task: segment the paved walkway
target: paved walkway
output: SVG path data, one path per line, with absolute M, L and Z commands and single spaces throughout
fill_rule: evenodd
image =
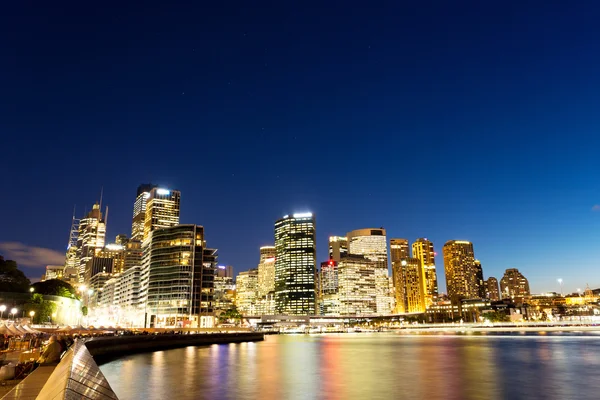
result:
M 4 396 L 1 400 L 16 399 L 27 400 L 36 398 L 52 373 L 57 366 L 39 366 L 34 372 L 29 375 Z

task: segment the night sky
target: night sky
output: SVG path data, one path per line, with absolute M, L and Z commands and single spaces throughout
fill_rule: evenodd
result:
M 205 225 L 208 245 L 219 249 L 221 264 L 232 264 L 237 272 L 257 266 L 259 246 L 273 243 L 273 222 L 282 215 L 298 211 L 316 212 L 319 262 L 327 258 L 327 236 L 365 227 L 386 227 L 389 237 L 427 237 L 435 243 L 440 287 L 444 291 L 442 244 L 449 239 L 471 240 L 485 275 L 500 278 L 505 268 L 516 267 L 528 277 L 533 291 L 559 290 L 556 278 L 563 278 L 565 290 L 600 286 L 600 192 L 597 185 L 600 168 L 600 6 L 593 1 L 435 2 L 173 2 L 84 2 L 10 1 L 0 5 L 0 134 L 2 194 L 0 198 L 0 252 L 17 259 L 29 276 L 39 278 L 44 266 L 64 256 L 74 204 L 80 217 L 104 193 L 103 205 L 109 205 L 108 238 L 130 232 L 133 203 L 139 183 L 152 182 L 181 191 L 181 222 Z

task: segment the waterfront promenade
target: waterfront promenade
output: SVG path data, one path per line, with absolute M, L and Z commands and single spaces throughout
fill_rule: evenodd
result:
M 265 338 L 262 333 L 248 332 L 237 333 L 159 334 L 142 334 L 118 336 L 96 337 L 85 340 L 79 338 L 65 354 L 57 366 L 42 366 L 37 369 L 5 395 L 2 399 L 54 399 L 69 398 L 96 399 L 117 398 L 112 391 L 109 384 L 98 367 L 98 360 L 110 360 L 129 354 L 162 350 L 193 346 L 228 343 L 238 343 L 252 341 L 261 341 Z

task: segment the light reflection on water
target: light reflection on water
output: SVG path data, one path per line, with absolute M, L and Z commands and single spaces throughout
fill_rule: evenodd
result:
M 128 356 L 100 367 L 120 399 L 332 399 L 528 399 L 533 398 L 556 399 L 597 399 L 600 392 L 600 378 L 596 377 L 600 366 L 600 338 L 569 336 L 412 336 L 389 334 L 334 334 L 318 336 L 267 336 L 264 342 L 193 347 Z

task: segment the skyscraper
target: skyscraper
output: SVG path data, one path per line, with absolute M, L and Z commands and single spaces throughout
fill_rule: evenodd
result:
M 338 291 L 339 285 L 338 263 L 334 259 L 330 259 L 327 261 L 321 263 L 321 268 L 319 274 L 319 313 L 323 315 L 339 315 L 340 310 L 339 295 Z
M 156 187 L 151 189 L 146 200 L 146 208 L 144 222 L 144 242 L 151 231 L 158 229 L 172 227 L 179 224 L 180 210 L 180 192 L 176 190 L 170 190 Z
M 472 242 L 467 241 L 449 240 L 443 247 L 444 265 L 448 295 L 454 304 L 458 304 L 461 299 L 473 299 L 479 297 L 479 288 L 474 264 L 475 260 Z
M 131 239 L 136 240 L 143 241 L 144 235 L 145 213 L 146 213 L 147 199 L 149 198 L 151 190 L 158 186 L 150 183 L 138 186 L 137 191 L 136 199 L 134 203 L 133 212 L 132 226 Z
M 348 240 L 346 237 L 334 236 L 329 236 L 329 258 L 339 263 L 341 257 L 348 253 Z
M 296 213 L 291 216 L 287 215 L 275 222 L 275 245 L 276 249 L 275 272 L 275 305 L 277 313 L 291 315 L 312 315 L 316 313 L 315 273 L 316 269 L 316 245 L 315 222 L 313 214 L 309 213 Z
M 474 266 L 476 278 L 478 297 L 482 299 L 486 298 L 486 295 L 485 282 L 483 278 L 483 272 L 481 263 L 478 259 L 474 261 Z
M 425 279 L 423 281 L 426 308 L 428 307 L 437 299 L 438 291 L 437 276 L 435 262 L 435 255 L 433 243 L 426 238 L 418 238 L 412 245 L 412 249 L 413 257 L 420 260 Z
M 173 227 L 153 230 L 149 232 L 145 242 L 142 270 L 140 274 L 140 296 L 145 307 L 147 318 L 151 327 L 168 327 L 181 326 L 200 327 L 200 316 L 213 314 L 214 279 L 217 259 L 217 250 L 206 248 L 204 227 L 195 225 L 178 225 Z
M 349 254 L 341 257 L 338 267 L 338 281 L 339 315 L 374 315 L 378 313 L 377 304 L 378 295 L 377 280 L 377 269 L 375 266 L 377 262 L 360 255 Z
M 214 279 L 214 305 L 215 311 L 220 310 L 227 310 L 233 307 L 233 303 L 235 286 L 233 280 L 233 267 L 221 265 L 217 267 L 217 273 Z
M 389 291 L 388 266 L 387 246 L 386 231 L 382 228 L 369 228 L 351 231 L 346 236 L 348 240 L 348 254 L 361 255 L 369 260 L 374 261 L 372 265 L 375 270 L 375 277 L 377 284 L 377 314 L 384 315 L 391 313 L 391 300 Z
M 77 249 L 78 253 L 77 258 L 79 261 L 79 277 L 80 283 L 84 281 L 85 272 L 87 263 L 103 248 L 105 243 L 106 227 L 102 212 L 100 210 L 100 206 L 97 202 L 85 217 L 80 220 L 79 227 L 79 231 L 77 241 Z
M 424 272 L 421 259 L 416 258 L 408 258 L 401 261 L 403 280 L 406 303 L 405 312 L 412 313 L 422 313 L 426 311 L 425 291 L 425 285 L 422 283 L 425 281 Z
M 502 298 L 510 298 L 516 303 L 521 303 L 530 296 L 530 290 L 528 281 L 523 274 L 519 272 L 517 268 L 506 269 L 503 277 L 500 282 Z
M 492 301 L 497 301 L 501 299 L 500 294 L 498 282 L 496 278 L 494 277 L 489 277 L 485 283 L 486 291 L 486 298 L 487 298 Z
M 260 257 L 258 267 L 258 296 L 261 297 L 265 296 L 271 292 L 274 292 L 275 288 L 275 263 L 276 251 L 274 246 L 264 246 L 260 248 Z
M 235 303 L 238 310 L 242 315 L 248 316 L 252 316 L 256 315 L 256 309 L 258 298 L 258 270 L 255 268 L 247 271 L 240 272 L 236 278 L 236 288 Z
M 392 270 L 392 279 L 394 291 L 394 302 L 395 306 L 394 311 L 396 313 L 403 313 L 407 312 L 406 303 L 406 290 L 404 278 L 404 266 L 406 265 L 406 261 L 410 256 L 409 243 L 407 239 L 397 238 L 392 238 L 390 241 L 390 247 Z

